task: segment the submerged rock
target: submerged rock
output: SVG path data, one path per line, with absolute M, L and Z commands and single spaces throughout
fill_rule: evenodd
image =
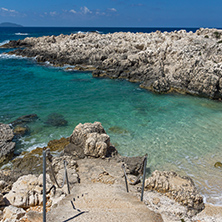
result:
M 113 133 L 118 134 L 124 134 L 129 133 L 129 131 L 121 127 L 117 126 L 113 126 L 108 129 L 108 130 Z
M 64 116 L 60 114 L 56 113 L 51 113 L 53 114 L 48 115 L 47 120 L 44 122 L 46 125 L 59 127 L 60 126 L 65 126 L 69 123 L 64 119 Z
M 28 126 L 22 126 L 18 125 L 14 127 L 16 128 L 13 129 L 13 133 L 14 133 L 16 137 L 22 137 L 28 134 L 29 134 L 30 130 Z
M 214 165 L 215 168 L 222 168 L 222 163 L 220 162 L 216 162 Z
M 13 127 L 18 126 L 16 125 L 23 126 L 29 123 L 34 122 L 38 119 L 40 118 L 36 115 L 38 114 L 28 114 L 30 115 L 25 115 L 18 118 L 14 121 L 10 123 Z

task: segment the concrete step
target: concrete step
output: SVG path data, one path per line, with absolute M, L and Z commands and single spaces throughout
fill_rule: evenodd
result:
M 94 183 L 90 184 L 78 184 L 71 190 L 71 194 L 69 195 L 60 202 L 57 207 L 52 209 L 51 211 L 47 213 L 47 222 L 72 222 L 76 221 L 81 222 L 85 221 L 106 222 L 106 221 L 119 222 L 143 221 L 150 222 L 163 222 L 162 217 L 158 214 L 151 211 L 136 197 L 126 191 L 123 186 L 117 185 L 109 185 L 101 183 Z

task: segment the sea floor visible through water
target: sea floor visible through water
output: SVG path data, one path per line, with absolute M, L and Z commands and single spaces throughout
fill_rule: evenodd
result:
M 219 134 L 222 130 L 222 103 L 204 98 L 175 94 L 159 95 L 140 88 L 138 84 L 129 82 L 125 80 L 117 80 L 94 78 L 90 72 L 67 71 L 63 68 L 56 68 L 45 63 L 40 65 L 33 59 L 27 59 L 2 54 L 6 50 L 0 49 L 0 83 L 1 87 L 0 96 L 0 122 L 8 123 L 23 115 L 34 113 L 39 116 L 39 120 L 29 125 L 31 134 L 21 139 L 21 144 L 16 151 L 31 150 L 37 147 L 44 147 L 50 140 L 70 136 L 76 125 L 80 123 L 100 121 L 111 139 L 111 143 L 115 146 L 121 155 L 132 156 L 148 154 L 147 170 L 149 174 L 156 170 L 173 170 L 184 176 L 189 176 L 193 179 L 199 190 L 204 196 L 206 202 L 216 205 L 222 205 L 222 169 L 214 167 L 214 162 L 221 161 L 222 153 L 222 138 Z M 55 127 L 46 124 L 47 116 L 53 113 L 59 113 L 68 122 L 68 126 Z M 12 38 L 5 37 L 2 42 Z M 13 33 L 18 33 L 22 34 L 18 30 Z M 28 31 L 23 33 L 28 35 Z

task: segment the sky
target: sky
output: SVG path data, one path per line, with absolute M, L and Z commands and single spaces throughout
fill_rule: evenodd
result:
M 34 27 L 38 26 L 43 27 L 47 26 L 56 27 L 192 27 L 199 28 L 197 27 L 222 28 L 222 0 L 137 0 L 92 0 L 94 1 L 81 0 L 0 0 L 0 23 L 5 22 L 10 22 L 20 24 L 24 26 L 30 26 Z

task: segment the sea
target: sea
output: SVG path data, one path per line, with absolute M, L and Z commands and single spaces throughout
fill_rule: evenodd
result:
M 174 171 L 183 176 L 191 177 L 200 192 L 204 197 L 204 201 L 209 204 L 222 206 L 222 169 L 213 167 L 215 163 L 222 160 L 222 103 L 205 98 L 196 97 L 188 95 L 171 94 L 163 95 L 155 94 L 139 87 L 139 84 L 117 79 L 93 78 L 91 72 L 68 71 L 63 67 L 54 67 L 47 63 L 37 63 L 35 59 L 18 57 L 5 54 L 10 49 L 0 49 L 0 122 L 9 123 L 21 116 L 31 114 L 38 114 L 39 120 L 29 124 L 30 134 L 20 139 L 20 143 L 16 148 L 16 152 L 30 151 L 38 147 L 44 147 L 51 140 L 70 136 L 77 124 L 82 123 L 100 121 L 110 137 L 112 143 L 117 149 L 121 155 L 130 156 L 135 156 L 148 154 L 147 171 L 147 177 L 155 170 Z M 182 29 L 194 32 L 198 29 L 192 28 L 102 28 L 95 27 L 85 28 L 77 27 L 71 28 L 47 27 L 22 27 L 20 28 L 0 28 L 0 46 L 11 40 L 25 39 L 23 38 L 86 32 L 110 33 L 117 32 L 144 32 L 149 33 L 157 30 L 169 32 Z M 55 126 L 47 124 L 48 117 L 55 113 L 63 117 L 67 122 L 67 126 Z

